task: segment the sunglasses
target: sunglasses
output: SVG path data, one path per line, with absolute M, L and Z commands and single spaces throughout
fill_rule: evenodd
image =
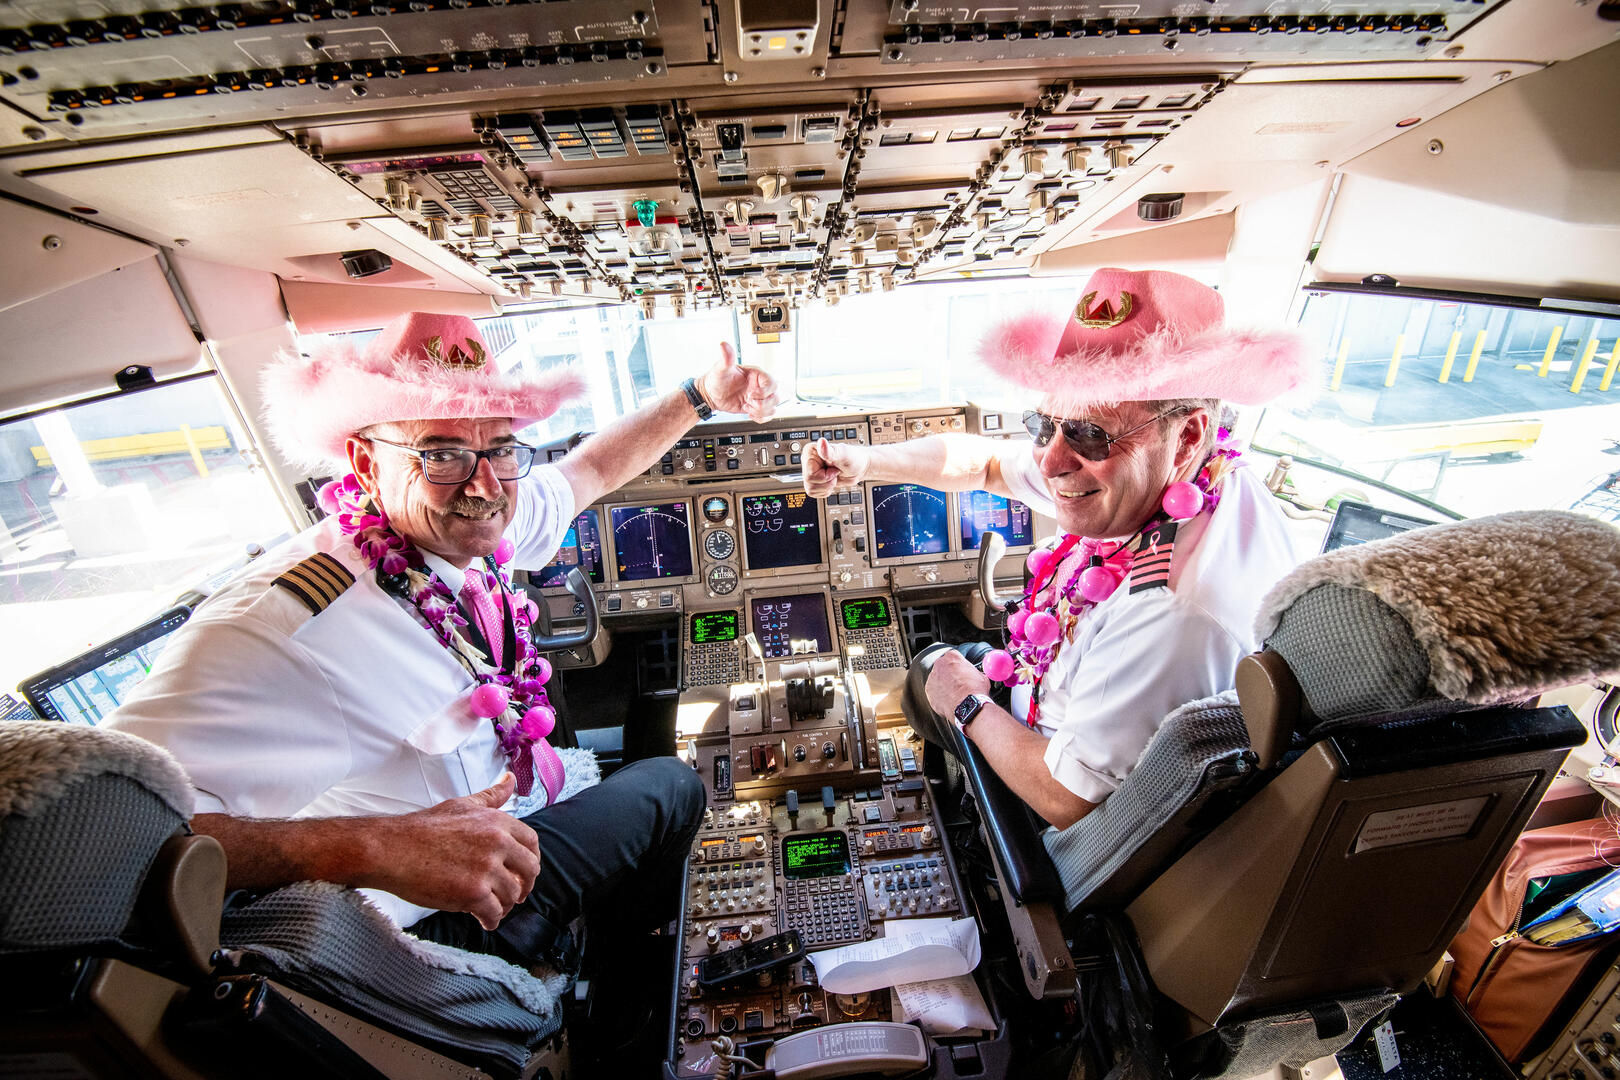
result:
M 1117 435 L 1109 435 L 1103 428 L 1090 421 L 1054 417 L 1034 410 L 1023 413 L 1023 423 L 1037 447 L 1046 447 L 1060 428 L 1067 443 L 1079 456 L 1091 461 L 1099 462 L 1108 459 L 1113 444 L 1171 414 L 1170 412 L 1160 414 Z

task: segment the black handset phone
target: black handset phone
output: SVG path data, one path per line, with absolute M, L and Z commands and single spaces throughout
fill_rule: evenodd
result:
M 799 931 L 791 929 L 784 933 L 741 944 L 731 949 L 701 959 L 697 966 L 697 977 L 701 986 L 708 988 L 728 984 L 745 977 L 776 966 L 803 958 L 805 951 Z

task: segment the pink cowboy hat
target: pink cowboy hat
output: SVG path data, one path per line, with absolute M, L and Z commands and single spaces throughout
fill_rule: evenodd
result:
M 265 418 L 275 440 L 289 459 L 311 466 L 347 465 L 345 443 L 349 435 L 378 423 L 403 420 L 510 417 L 516 429 L 551 416 L 562 403 L 583 392 L 583 377 L 573 368 L 563 368 L 526 380 L 501 375 L 473 321 L 465 316 L 412 312 L 393 320 L 363 348 L 345 339 L 316 348 L 309 357 L 289 357 L 264 372 Z
M 1240 404 L 1262 404 L 1290 392 L 1314 386 L 1315 364 L 1307 342 L 1294 332 L 1227 329 L 1224 325 L 1224 301 L 1217 291 L 1189 277 L 1166 271 L 1131 271 L 1107 267 L 1092 274 L 1076 307 L 1062 315 L 1030 314 L 1007 321 L 993 329 L 981 344 L 980 357 L 999 376 L 1057 399 L 1067 416 L 1094 404 L 1186 398 L 1215 398 Z

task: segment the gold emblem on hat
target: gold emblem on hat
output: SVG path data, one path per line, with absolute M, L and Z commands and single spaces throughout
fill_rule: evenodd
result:
M 1131 293 L 1122 291 L 1119 298 L 1119 305 L 1117 312 L 1110 301 L 1105 300 L 1094 308 L 1090 305 L 1097 294 L 1093 291 L 1085 294 L 1074 310 L 1074 319 L 1087 328 L 1110 328 L 1118 325 L 1130 317 L 1134 304 L 1134 299 Z
M 486 365 L 487 358 L 484 348 L 477 340 L 468 339 L 464 343 L 471 352 L 464 352 L 461 346 L 453 345 L 449 347 L 448 355 L 444 355 L 444 345 L 441 336 L 433 336 L 424 341 L 424 350 L 430 359 L 441 366 L 469 371 L 480 370 Z

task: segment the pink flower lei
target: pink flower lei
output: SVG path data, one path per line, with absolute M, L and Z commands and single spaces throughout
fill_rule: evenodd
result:
M 1109 596 L 1129 574 L 1135 553 L 1129 547 L 1137 537 L 1172 520 L 1186 520 L 1217 508 L 1226 476 L 1239 464 L 1241 450 L 1228 429 L 1221 427 L 1216 446 L 1192 482 L 1171 483 L 1164 496 L 1162 509 L 1130 536 L 1103 553 L 1108 542 L 1065 534 L 1054 552 L 1040 548 L 1030 554 L 1027 564 L 1030 574 L 1023 598 L 1007 619 L 1008 649 L 992 651 L 983 661 L 986 676 L 1009 685 L 1029 682 L 1032 693 L 1027 722 L 1033 728 L 1038 720 L 1040 684 L 1085 611 Z M 1071 554 L 1077 554 L 1072 572 L 1060 586 L 1054 580 Z
M 497 667 L 460 633 L 468 623 L 458 609 L 455 596 L 427 564 L 413 544 L 393 530 L 387 515 L 351 474 L 323 486 L 318 497 L 323 508 L 338 516 L 340 528 L 373 570 L 382 589 L 407 603 L 417 619 L 479 684 L 470 699 L 475 713 L 491 718 L 501 748 L 511 761 L 518 796 L 527 796 L 532 790 L 537 752 L 549 759 L 556 756 L 545 740 L 555 725 L 555 714 L 544 686 L 553 673 L 550 663 L 533 648 L 531 629 L 537 610 L 533 602 L 515 590 L 500 554 L 511 547 L 505 540 L 496 555 L 484 557 L 485 570 L 470 567 L 467 573 L 483 573 L 491 594 L 509 614 L 515 627 L 516 650 L 510 667 Z M 546 777 L 549 796 L 555 801 L 552 781 Z

